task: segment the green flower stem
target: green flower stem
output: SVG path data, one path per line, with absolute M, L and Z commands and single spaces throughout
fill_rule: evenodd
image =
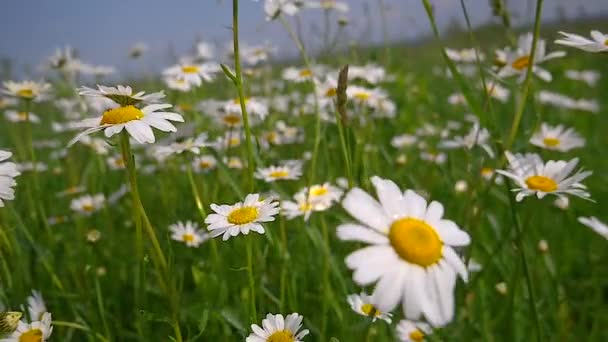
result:
M 250 293 L 249 292 L 250 300 L 250 322 L 257 322 L 256 301 L 255 281 L 253 271 L 253 241 L 250 237 L 246 241 L 247 266 L 248 274 L 248 278 Z
M 192 164 L 187 161 L 186 160 L 187 168 L 187 173 L 195 203 L 202 220 L 204 223 L 204 221 L 206 217 L 206 212 L 204 208 L 204 205 L 201 198 L 199 190 L 194 178 L 192 168 Z
M 527 68 L 526 76 L 523 84 L 516 110 L 512 123 L 510 131 L 504 147 L 505 151 L 509 151 L 513 144 L 517 135 L 525 107 L 532 79 L 535 55 L 535 51 L 540 33 L 541 17 L 542 8 L 543 4 L 543 0 L 537 0 L 536 4 L 536 8 L 534 29 L 534 33 L 528 67 Z
M 252 143 L 251 130 L 249 120 L 249 118 L 246 107 L 246 98 L 244 94 L 243 85 L 242 70 L 240 58 L 239 41 L 238 9 L 238 0 L 233 0 L 233 35 L 234 55 L 235 73 L 232 79 L 237 89 L 242 115 L 244 125 L 247 151 L 248 161 L 247 167 L 248 171 L 249 186 L 250 192 L 253 192 L 254 186 L 254 174 L 255 166 L 254 151 Z
M 177 291 L 171 279 L 167 261 L 153 227 L 142 204 L 138 188 L 136 168 L 130 146 L 129 135 L 124 129 L 121 133 L 121 148 L 123 160 L 126 162 L 128 177 L 134 207 L 133 214 L 134 220 L 136 225 L 143 220 L 143 225 L 149 238 L 152 243 L 153 251 L 152 256 L 153 262 L 159 273 L 159 278 L 162 286 L 166 291 L 171 307 L 173 314 L 173 325 L 176 341 L 181 342 L 183 341 L 179 324 L 179 300 Z M 142 236 L 138 236 L 138 246 L 143 246 Z

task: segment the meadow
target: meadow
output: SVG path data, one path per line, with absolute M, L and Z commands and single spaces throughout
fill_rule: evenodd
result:
M 538 19 L 543 4 L 538 0 L 535 25 L 517 30 L 500 25 L 433 37 L 415 47 L 398 44 L 311 53 L 292 29 L 292 17 L 305 10 L 324 10 L 332 19 L 342 11 L 339 7 L 300 8 L 291 1 L 266 1 L 267 16 L 289 31 L 301 54 L 297 61 L 274 60 L 270 46 L 251 46 L 240 40 L 236 29 L 230 55 L 210 58 L 211 45 L 204 44 L 154 77 L 106 83 L 106 70 L 85 64 L 64 48 L 48 60 L 45 81 L 29 83 L 3 76 L 0 99 L 0 256 L 0 341 L 333 341 L 608 341 L 608 230 L 604 203 L 608 203 L 607 144 L 608 39 L 583 46 L 597 48 L 597 53 L 555 42 L 564 30 L 587 37 L 590 30 L 608 31 L 605 20 L 542 27 Z M 130 52 L 135 62 L 145 50 L 141 47 Z M 239 9 L 235 7 L 233 27 L 237 28 Z M 584 225 L 589 216 L 600 219 Z

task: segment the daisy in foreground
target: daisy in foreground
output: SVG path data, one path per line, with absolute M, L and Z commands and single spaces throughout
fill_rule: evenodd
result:
M 176 241 L 184 242 L 188 247 L 197 247 L 204 242 L 209 239 L 209 234 L 199 230 L 198 226 L 195 222 L 188 221 L 184 223 L 180 221 L 176 223 L 169 226 L 169 230 L 172 232 L 171 238 Z
M 140 109 L 132 105 L 122 106 L 110 109 L 104 112 L 102 116 L 83 120 L 82 124 L 86 127 L 90 127 L 79 134 L 68 143 L 68 147 L 72 145 L 84 137 L 93 133 L 104 130 L 105 136 L 109 138 L 125 129 L 133 139 L 140 143 L 155 143 L 155 138 L 152 127 L 165 132 L 177 132 L 176 127 L 169 121 L 184 122 L 182 115 L 172 112 L 160 111 L 172 107 L 172 104 L 151 104 Z
M 556 44 L 577 48 L 589 52 L 608 52 L 608 34 L 604 34 L 599 31 L 594 30 L 590 32 L 592 40 L 586 38 L 576 34 L 568 33 L 560 31 L 559 33 L 564 37 L 561 39 L 555 40 Z
M 383 312 L 391 312 L 401 301 L 403 312 L 407 318 L 417 320 L 422 316 L 434 326 L 443 326 L 450 322 L 454 314 L 454 290 L 457 274 L 466 281 L 468 275 L 466 266 L 453 248 L 465 246 L 470 243 L 470 237 L 453 222 L 443 218 L 444 209 L 442 205 L 435 201 L 428 204 L 424 198 L 413 191 L 407 189 L 404 194 L 394 182 L 374 176 L 371 180 L 378 194 L 379 202 L 359 188 L 352 189 L 345 197 L 342 203 L 345 210 L 360 222 L 343 224 L 337 228 L 337 236 L 342 240 L 363 242 L 371 245 L 349 255 L 345 260 L 347 267 L 354 270 L 353 279 L 360 286 L 376 285 L 372 298 L 378 309 Z
M 398 323 L 396 328 L 397 334 L 399 341 L 404 342 L 419 342 L 424 341 L 426 335 L 430 334 L 432 331 L 431 327 L 427 324 L 422 322 L 416 322 L 407 320 L 403 320 Z
M 222 234 L 224 241 L 241 233 L 247 235 L 250 231 L 254 231 L 260 234 L 264 234 L 265 230 L 261 223 L 275 220 L 275 215 L 279 213 L 278 203 L 271 198 L 260 200 L 260 194 L 248 194 L 243 202 L 239 202 L 233 205 L 223 205 L 211 204 L 210 208 L 215 212 L 206 216 L 205 223 L 209 225 L 207 228 L 210 232 L 211 237 L 216 237 Z
M 354 294 L 348 296 L 347 300 L 352 310 L 361 315 L 366 316 L 371 318 L 374 323 L 377 319 L 381 319 L 385 321 L 390 324 L 392 314 L 383 312 L 376 308 L 376 307 L 373 303 L 373 298 L 365 293 L 361 293 L 360 295 Z
M 597 233 L 603 237 L 608 240 L 608 225 L 607 225 L 595 217 L 579 217 L 578 220 L 580 223 L 590 228 Z
M 305 336 L 309 334 L 309 330 L 305 329 L 300 331 L 302 324 L 303 317 L 297 313 L 292 313 L 284 318 L 281 314 L 267 314 L 266 318 L 262 321 L 262 328 L 256 324 L 250 325 L 253 332 L 246 338 L 246 342 L 301 342 Z
M 0 207 L 4 207 L 3 200 L 14 200 L 14 191 L 13 187 L 16 186 L 16 182 L 14 178 L 20 175 L 16 164 L 12 162 L 6 162 L 5 160 L 9 159 L 12 155 L 12 152 L 4 151 L 0 150 Z
M 23 321 L 19 321 L 17 328 L 12 334 L 7 337 L 0 340 L 0 342 L 42 342 L 47 341 L 52 333 L 53 329 L 52 325 L 51 314 L 47 312 L 45 312 L 40 320 L 36 320 L 30 323 L 27 323 Z
M 509 170 L 497 170 L 495 171 L 515 181 L 519 187 L 511 190 L 517 192 L 516 201 L 520 201 L 527 196 L 536 195 L 540 200 L 548 194 L 552 194 L 562 197 L 565 195 L 571 195 L 590 200 L 590 194 L 586 191 L 586 187 L 579 182 L 592 174 L 592 172 L 579 170 L 572 175 L 571 174 L 578 164 L 578 157 L 567 162 L 562 160 L 556 161 L 551 160 L 546 163 L 536 154 L 530 153 L 524 155 L 520 154 L 513 154 L 507 151 L 505 154 L 509 164 Z

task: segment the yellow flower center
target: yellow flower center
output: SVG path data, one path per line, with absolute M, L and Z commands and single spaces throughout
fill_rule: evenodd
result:
M 284 178 L 289 176 L 289 172 L 285 170 L 276 170 L 278 171 L 274 171 L 269 174 L 271 178 Z
M 300 203 L 299 210 L 302 212 L 308 212 L 312 210 L 312 204 L 309 202 L 305 202 L 301 204 Z
M 424 340 L 425 335 L 418 329 L 416 329 L 409 334 L 410 339 L 416 342 L 420 342 Z
M 370 98 L 370 94 L 369 93 L 359 92 L 360 93 L 355 93 L 354 96 L 357 99 L 361 101 L 365 101 L 369 99 Z
M 19 112 L 18 115 L 18 119 L 21 120 L 26 120 L 28 117 L 28 113 L 26 112 Z
M 424 221 L 417 219 L 408 217 L 396 221 L 391 225 L 389 233 L 389 240 L 393 248 L 401 258 L 411 263 L 424 267 L 429 266 L 437 262 L 442 256 L 442 250 L 443 244 L 435 230 Z
M 309 69 L 304 69 L 299 72 L 299 76 L 302 77 L 308 77 L 312 76 L 312 71 Z
M 112 125 L 125 123 L 134 120 L 140 119 L 144 117 L 144 113 L 139 109 L 131 105 L 126 106 L 114 108 L 106 111 L 102 116 L 101 125 L 108 124 L 112 124 Z
M 242 207 L 235 210 L 230 213 L 227 218 L 228 222 L 232 224 L 238 225 L 242 225 L 253 222 L 258 216 L 258 208 L 254 207 L 246 206 L 248 207 Z
M 194 240 L 194 235 L 189 233 L 184 233 L 186 234 L 183 234 L 182 238 L 184 242 L 193 242 Z
M 368 303 L 361 305 L 361 311 L 366 315 L 371 317 L 378 316 L 379 316 L 381 312 L 373 305 Z
M 549 138 L 544 138 L 543 142 L 545 146 L 553 147 L 557 146 L 560 144 L 560 140 L 557 138 L 553 138 L 547 137 Z
M 278 139 L 279 137 L 277 133 L 273 131 L 266 133 L 266 140 L 270 143 L 276 144 L 277 143 L 279 139 Z
M 530 63 L 530 57 L 528 56 L 523 56 L 518 58 L 512 63 L 512 67 L 515 69 L 520 71 L 528 67 Z
M 608 40 L 607 38 L 604 42 L 604 45 L 607 46 L 608 46 Z
M 494 172 L 492 168 L 487 167 L 483 167 L 481 170 L 481 175 L 485 177 L 489 177 L 492 176 L 493 172 Z
M 268 337 L 267 342 L 294 342 L 295 340 L 293 335 L 290 331 L 284 330 L 280 331 L 277 331 Z
M 186 103 L 178 105 L 180 109 L 184 111 L 189 111 L 193 109 L 191 108 L 193 108 L 191 104 L 184 104 Z
M 33 89 L 28 88 L 25 88 L 18 90 L 16 93 L 18 96 L 26 98 L 31 98 L 34 96 L 34 92 Z
M 316 186 L 317 187 L 312 187 L 309 192 L 310 196 L 321 196 L 327 193 L 328 191 L 328 189 L 324 187 Z
M 534 190 L 545 192 L 551 192 L 556 191 L 558 187 L 556 182 L 552 179 L 544 176 L 535 175 L 527 178 L 525 182 L 529 189 Z
M 91 204 L 85 204 L 82 206 L 82 210 L 86 212 L 90 212 L 94 211 L 95 207 Z
M 181 69 L 183 73 L 189 74 L 198 73 L 199 69 L 199 67 L 195 65 L 185 65 L 184 67 L 183 65 Z
M 335 88 L 330 88 L 325 92 L 325 96 L 328 97 L 333 97 L 337 95 L 337 89 Z
M 43 332 L 39 329 L 32 329 L 22 334 L 19 338 L 19 342 L 41 342 L 43 337 Z
M 235 125 L 239 124 L 241 121 L 241 116 L 239 115 L 235 115 L 231 114 L 223 117 L 223 121 L 227 124 L 232 126 Z
M 206 161 L 200 161 L 199 163 L 199 167 L 203 169 L 207 169 L 212 167 L 210 166 L 212 166 L 210 162 Z

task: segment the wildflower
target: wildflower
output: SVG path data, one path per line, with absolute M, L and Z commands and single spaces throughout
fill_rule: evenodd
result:
M 539 252 L 543 253 L 543 254 L 548 252 L 549 250 L 549 246 L 546 240 L 540 240 L 537 245 L 537 250 L 538 248 Z
M 309 8 L 319 8 L 325 10 L 335 10 L 339 12 L 345 13 L 349 11 L 349 7 L 347 3 L 334 0 L 321 0 L 317 1 L 310 1 L 304 2 L 304 5 Z
M 22 81 L 20 82 L 8 81 L 3 82 L 4 89 L 0 89 L 0 92 L 11 96 L 20 98 L 26 100 L 41 100 L 50 92 L 51 86 L 49 83 L 32 81 Z
M 583 147 L 585 144 L 585 139 L 583 138 L 571 128 L 566 128 L 562 125 L 555 126 L 553 127 L 546 123 L 542 123 L 540 130 L 533 135 L 530 140 L 531 144 L 550 150 L 554 150 L 562 152 L 566 152 L 574 148 Z
M 27 299 L 29 318 L 34 321 L 42 320 L 44 314 L 48 311 L 44 300 L 40 292 L 33 289 L 31 296 L 30 294 Z
M 17 328 L 12 334 L 1 340 L 4 342 L 43 342 L 47 341 L 50 337 L 53 331 L 51 313 L 45 312 L 40 320 L 32 321 L 30 324 L 23 321 L 19 321 Z
M 173 66 L 165 70 L 162 74 L 166 77 L 170 77 L 183 80 L 195 86 L 200 86 L 203 80 L 209 82 L 213 80 L 216 74 L 220 69 L 219 64 L 207 62 L 209 63 L 198 64 L 192 63 L 181 63 Z
M 364 66 L 350 66 L 348 75 L 350 80 L 356 80 L 358 79 L 363 80 L 370 84 L 375 85 L 386 79 L 386 73 L 385 69 L 381 66 L 374 64 L 368 64 Z
M 217 164 L 217 162 L 214 156 L 210 155 L 203 155 L 199 157 L 196 157 L 192 162 L 192 168 L 195 173 L 206 172 L 207 172 L 215 168 Z
M 560 31 L 559 33 L 564 37 L 561 39 L 555 40 L 556 44 L 577 48 L 585 51 L 594 53 L 599 52 L 608 52 L 608 35 L 596 30 L 590 32 L 592 40 L 586 38 L 576 34 L 568 33 Z
M 101 238 L 101 232 L 98 230 L 94 229 L 87 231 L 86 238 L 88 242 L 94 243 L 98 242 Z
M 105 200 L 105 196 L 102 194 L 97 194 L 95 195 L 87 195 L 76 198 L 71 201 L 70 208 L 74 211 L 81 214 L 87 215 L 88 216 L 104 207 Z
M 185 79 L 170 76 L 168 77 L 163 77 L 163 80 L 166 86 L 170 89 L 179 91 L 184 92 L 189 92 L 192 88 L 192 84 L 185 80 Z
M 265 231 L 261 223 L 275 220 L 275 215 L 279 212 L 278 205 L 272 198 L 267 198 L 261 201 L 259 194 L 248 194 L 243 202 L 239 202 L 233 205 L 223 205 L 211 204 L 211 208 L 215 213 L 210 214 L 206 217 L 205 221 L 212 237 L 223 235 L 223 240 L 228 240 L 231 236 L 235 236 L 241 234 L 247 235 L 250 230 L 264 235 Z
M 595 217 L 591 216 L 593 217 L 579 217 L 578 220 L 580 223 L 590 228 L 597 233 L 603 237 L 607 239 L 608 239 L 608 225 L 607 225 Z
M 188 247 L 197 247 L 209 238 L 209 234 L 199 230 L 198 226 L 195 222 L 187 221 L 184 223 L 178 220 L 178 222 L 169 226 L 169 230 L 172 232 L 171 238 L 176 241 L 184 242 Z
M 259 119 L 263 120 L 267 116 L 269 112 L 267 104 L 262 101 L 262 100 L 251 97 L 245 99 L 245 104 L 248 115 L 256 115 Z M 235 113 L 242 116 L 242 112 L 240 104 L 240 99 L 237 98 L 226 102 L 223 108 L 225 113 Z
M 403 312 L 408 319 L 417 319 L 423 316 L 433 325 L 440 326 L 450 323 L 454 314 L 454 297 L 453 292 L 457 274 L 466 280 L 468 275 L 466 267 L 452 246 L 467 246 L 470 242 L 470 237 L 453 222 L 443 218 L 444 207 L 439 203 L 434 201 L 428 204 L 424 198 L 413 191 L 407 190 L 403 194 L 394 182 L 374 176 L 372 180 L 379 198 L 379 202 L 359 188 L 354 188 L 347 194 L 342 203 L 345 210 L 360 222 L 343 224 L 337 228 L 337 235 L 341 240 L 365 242 L 372 245 L 350 254 L 346 259 L 346 266 L 354 270 L 353 279 L 359 286 L 366 286 L 376 282 L 376 287 L 372 296 L 379 309 L 385 312 L 391 312 L 401 300 L 403 304 Z
M 532 33 L 527 33 L 519 37 L 517 49 L 513 51 L 510 50 L 506 51 L 506 65 L 499 70 L 498 76 L 502 78 L 515 75 L 519 75 L 519 83 L 524 81 L 530 63 L 533 63 L 532 72 L 543 80 L 548 82 L 552 80 L 551 74 L 546 70 L 538 65 L 552 59 L 559 58 L 565 56 L 565 52 L 561 51 L 556 51 L 546 54 L 546 44 L 544 40 L 538 38 L 534 54 L 534 61 L 531 60 L 532 46 L 534 37 Z
M 327 182 L 321 184 L 311 185 L 310 189 L 306 188 L 302 189 L 299 193 L 306 195 L 306 196 L 315 209 L 315 210 L 320 211 L 325 210 L 331 206 L 335 203 L 339 201 L 343 193 L 342 189 L 331 184 Z
M 257 179 L 262 179 L 266 182 L 273 182 L 279 180 L 297 180 L 302 174 L 302 167 L 300 162 L 296 164 L 279 166 L 272 166 L 265 168 L 257 168 L 255 175 Z
M 132 105 L 118 107 L 105 111 L 101 117 L 92 118 L 83 120 L 82 124 L 91 127 L 80 133 L 68 143 L 68 147 L 72 145 L 83 137 L 92 133 L 103 130 L 107 138 L 119 133 L 125 128 L 131 137 L 140 143 L 155 143 L 155 137 L 151 128 L 153 127 L 166 132 L 174 132 L 178 130 L 169 121 L 184 122 L 183 117 L 177 113 L 158 111 L 172 107 L 170 104 L 151 104 L 140 109 Z
M 261 327 L 256 324 L 250 325 L 253 332 L 246 338 L 246 342 L 301 342 L 305 336 L 309 334 L 309 330 L 307 329 L 301 330 L 303 317 L 297 313 L 293 313 L 284 317 L 280 314 L 267 314 L 266 318 L 262 321 L 262 325 Z
M 567 210 L 569 207 L 569 201 L 568 197 L 557 197 L 553 203 L 553 205 L 562 210 Z
M 505 295 L 508 293 L 508 287 L 506 283 L 504 282 L 500 282 L 495 285 L 495 290 L 500 294 L 504 296 Z
M 266 20 L 274 20 L 279 16 L 283 14 L 290 16 L 294 15 L 299 11 L 300 7 L 300 0 L 265 0 L 264 6 L 264 10 L 266 14 Z
M 347 301 L 353 311 L 363 316 L 371 317 L 373 322 L 380 319 L 385 321 L 390 324 L 392 314 L 383 312 L 378 309 L 373 303 L 373 298 L 366 293 L 362 292 L 361 294 L 352 294 L 347 297 Z
M 307 82 L 313 79 L 315 70 L 310 69 L 306 68 L 301 68 L 289 67 L 282 71 L 282 77 L 284 80 L 291 81 L 296 83 L 300 83 Z
M 487 82 L 485 85 L 485 90 L 488 95 L 504 103 L 508 100 L 510 93 L 510 91 L 496 82 Z M 482 83 L 482 87 L 483 89 L 483 85 Z
M 549 194 L 553 194 L 558 196 L 571 195 L 586 199 L 590 199 L 590 194 L 586 191 L 586 187 L 579 182 L 591 175 L 592 171 L 577 171 L 572 175 L 570 175 L 578 163 L 578 157 L 567 162 L 562 160 L 556 161 L 551 160 L 546 163 L 536 154 L 529 153 L 524 155 L 520 154 L 513 155 L 509 152 L 505 152 L 509 165 L 509 170 L 497 170 L 495 171 L 515 181 L 518 187 L 511 191 L 517 192 L 516 199 L 518 202 L 527 196 L 535 195 L 540 199 Z
M 101 97 L 109 99 L 124 107 L 131 106 L 141 103 L 148 104 L 157 103 L 166 96 L 162 91 L 145 95 L 144 91 L 134 93 L 132 88 L 129 86 L 118 85 L 115 87 L 109 87 L 101 85 L 97 85 L 97 89 L 93 89 L 88 87 L 83 87 L 79 88 L 79 95 L 93 97 Z
M 473 48 L 457 50 L 446 48 L 445 51 L 449 59 L 457 63 L 476 63 L 478 58 L 481 61 L 485 60 L 485 56 L 480 52 Z
M 6 111 L 5 112 L 5 116 L 8 121 L 13 122 L 23 122 L 40 123 L 40 120 L 38 116 L 33 113 L 29 112 L 18 111 L 12 110 L 8 110 Z
M 424 341 L 425 336 L 431 333 L 432 331 L 431 327 L 427 324 L 422 322 L 406 320 L 401 320 L 398 324 L 396 328 L 398 338 L 402 342 L 420 342 Z
M 15 163 L 6 161 L 8 159 L 12 156 L 11 152 L 0 150 L 0 207 L 4 207 L 4 204 L 3 200 L 14 200 L 14 188 L 17 184 L 14 178 L 20 175 L 20 173 Z
M 463 136 L 458 136 L 451 140 L 445 140 L 440 143 L 440 146 L 448 149 L 455 148 L 464 147 L 467 149 L 471 149 L 475 146 L 479 146 L 492 158 L 495 156 L 488 142 L 490 138 L 490 135 L 487 129 L 480 127 L 478 123 L 475 123 L 467 135 Z
M 126 168 L 126 163 L 121 154 L 115 154 L 117 155 L 109 156 L 106 160 L 107 164 L 111 170 L 121 170 Z

